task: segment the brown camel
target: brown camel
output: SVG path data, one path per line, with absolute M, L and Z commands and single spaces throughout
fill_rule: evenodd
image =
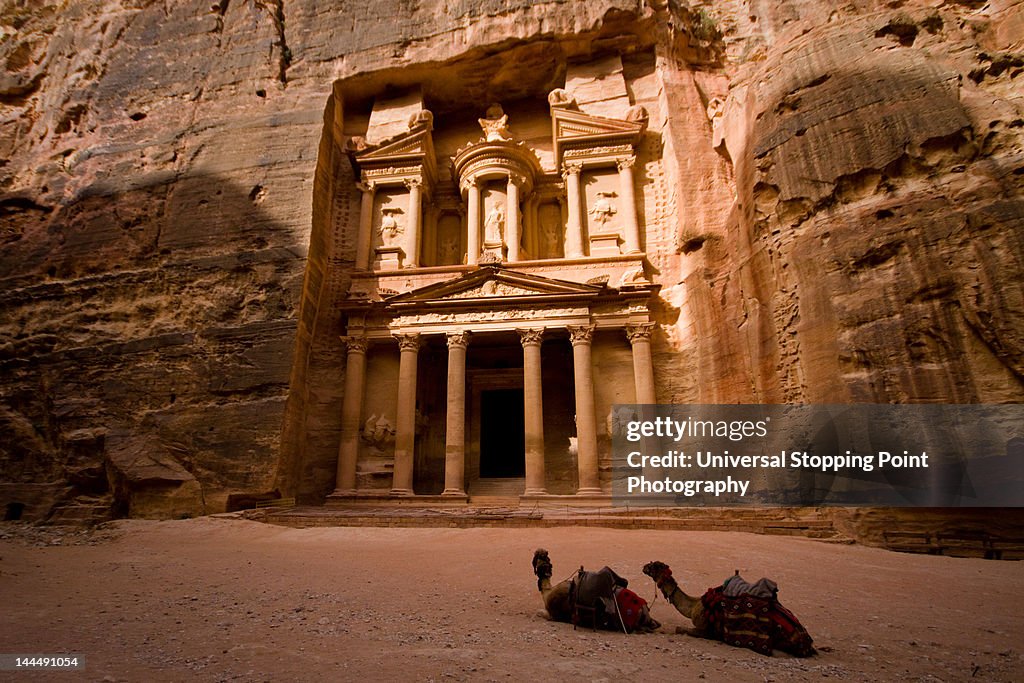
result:
M 536 549 L 532 562 L 546 610 L 552 620 L 576 624 L 577 611 L 592 614 L 593 625 L 614 630 L 635 631 L 653 631 L 661 625 L 651 617 L 645 601 L 627 588 L 627 582 L 607 567 L 597 572 L 587 572 L 582 568 L 571 578 L 554 585 L 551 584 L 552 566 L 547 550 Z
M 551 583 L 552 567 L 547 550 L 537 548 L 532 561 L 534 572 L 538 578 L 538 588 L 541 593 L 546 610 L 552 620 L 570 623 L 572 622 L 571 587 L 572 583 L 568 578 L 552 587 Z
M 729 644 L 749 648 L 769 656 L 774 648 L 801 657 L 809 656 L 816 653 L 810 636 L 793 614 L 786 609 L 773 597 L 769 599 L 745 594 L 726 596 L 721 588 L 710 589 L 700 598 L 690 596 L 681 589 L 673 577 L 670 568 L 662 562 L 654 561 L 643 566 L 643 573 L 651 577 L 667 600 L 682 614 L 690 619 L 695 627 L 691 629 L 680 627 L 677 631 L 691 636 L 723 641 Z

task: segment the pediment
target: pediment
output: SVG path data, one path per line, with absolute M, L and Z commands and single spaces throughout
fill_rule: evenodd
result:
M 361 165 L 380 165 L 412 160 L 428 159 L 432 160 L 434 155 L 431 131 L 426 127 L 421 127 L 385 140 L 374 147 L 362 151 L 355 154 L 356 161 Z
M 518 301 L 524 299 L 548 298 L 555 299 L 589 297 L 599 294 L 606 287 L 596 284 L 586 284 L 544 277 L 495 266 L 486 266 L 476 271 L 453 279 L 423 287 L 385 299 L 386 304 L 408 304 L 450 301 L 454 303 L 488 299 L 497 301 L 502 299 Z
M 565 145 L 591 142 L 596 145 L 620 141 L 635 145 L 644 129 L 646 122 L 613 119 L 587 114 L 576 110 L 564 108 L 552 108 L 551 113 L 552 118 L 553 134 L 557 157 L 561 162 L 560 151 Z

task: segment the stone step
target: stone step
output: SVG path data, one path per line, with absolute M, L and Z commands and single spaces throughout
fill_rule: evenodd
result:
M 68 505 L 55 509 L 46 523 L 62 525 L 66 524 L 77 525 L 85 525 L 96 524 L 111 520 L 113 516 L 111 506 L 107 504 L 90 504 Z
M 783 512 L 770 509 L 760 509 L 759 514 L 747 514 L 737 518 L 726 513 L 702 510 L 688 517 L 676 509 L 660 510 L 678 514 L 655 514 L 659 511 L 645 511 L 643 515 L 631 514 L 621 509 L 524 508 L 518 505 L 518 498 L 482 497 L 483 502 L 472 497 L 465 508 L 437 509 L 418 509 L 386 507 L 372 509 L 303 507 L 283 511 L 269 510 L 256 512 L 251 518 L 278 525 L 300 528 L 330 526 L 405 527 L 454 527 L 461 528 L 484 527 L 528 527 L 545 528 L 567 526 L 581 526 L 609 528 L 696 531 L 735 531 L 761 534 L 794 536 L 832 542 L 850 542 L 835 530 L 828 519 L 787 520 L 782 518 Z

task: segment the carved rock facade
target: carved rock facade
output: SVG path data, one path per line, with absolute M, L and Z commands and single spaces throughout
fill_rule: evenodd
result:
M 356 441 L 356 487 L 390 491 L 400 425 L 395 404 L 371 406 L 379 393 L 395 396 L 403 351 L 392 334 L 418 334 L 419 386 L 446 386 L 451 334 L 465 336 L 466 406 L 501 398 L 474 395 L 473 372 L 484 364 L 493 390 L 522 391 L 534 325 L 484 311 L 484 300 L 540 295 L 557 324 L 539 338 L 544 411 L 575 415 L 575 394 L 547 395 L 556 381 L 569 384 L 577 350 L 568 328 L 593 327 L 590 360 L 614 396 L 594 392 L 600 476 L 603 400 L 632 400 L 641 391 L 635 330 L 654 323 L 649 346 L 656 399 L 667 402 L 894 401 L 1019 402 L 1024 392 L 1021 161 L 1020 59 L 1024 19 L 1019 3 L 812 2 L 718 3 L 703 10 L 684 2 L 423 2 L 397 12 L 386 3 L 86 1 L 64 6 L 16 3 L 0 12 L 0 242 L 0 416 L 3 505 L 20 505 L 26 518 L 123 514 L 171 516 L 223 509 L 231 492 L 279 490 L 313 503 L 338 490 L 339 452 Z M 576 437 L 576 424 L 543 425 L 547 492 L 572 493 L 582 486 L 577 456 L 546 451 Z M 444 443 L 448 411 L 412 411 L 413 465 L 427 491 L 445 490 L 438 454 L 417 465 L 415 440 Z M 365 360 L 359 425 L 346 428 L 349 376 Z M 481 439 L 469 415 L 465 443 Z M 650 296 L 625 302 L 632 285 Z M 597 145 L 594 121 L 611 137 Z M 433 299 L 445 281 L 456 289 Z

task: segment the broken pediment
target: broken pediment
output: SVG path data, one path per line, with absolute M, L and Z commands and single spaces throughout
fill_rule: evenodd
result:
M 413 125 L 410 130 L 387 139 L 375 146 L 362 149 L 354 152 L 352 157 L 365 176 L 379 177 L 385 180 L 392 175 L 403 176 L 419 168 L 428 182 L 436 177 L 436 164 L 431 125 Z
M 626 120 L 613 119 L 587 114 L 567 106 L 551 106 L 552 130 L 556 160 L 560 164 L 567 149 L 605 147 L 622 147 L 623 151 L 631 151 L 645 129 L 647 121 L 646 112 L 640 107 L 634 107 Z
M 463 301 L 491 298 L 495 299 L 515 297 L 519 301 L 521 297 L 580 298 L 593 297 L 605 290 L 605 286 L 596 284 L 585 284 L 544 277 L 499 267 L 483 267 L 475 272 L 443 282 L 430 285 L 388 298 L 384 301 L 389 305 L 402 305 L 446 301 Z

